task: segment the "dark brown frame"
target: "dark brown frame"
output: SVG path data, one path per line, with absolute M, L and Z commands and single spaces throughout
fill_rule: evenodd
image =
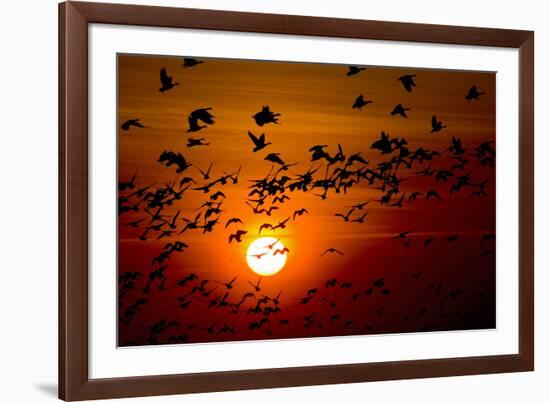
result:
M 80 400 L 298 386 L 525 371 L 532 371 L 534 366 L 534 157 L 534 32 L 525 31 L 418 24 L 218 11 L 129 5 L 68 2 L 59 5 L 59 398 L 69 401 Z M 88 102 L 88 27 L 89 23 L 100 23 L 317 36 L 506 47 L 519 49 L 519 262 L 519 354 L 506 355 L 322 366 L 102 379 L 89 379 L 88 370 Z

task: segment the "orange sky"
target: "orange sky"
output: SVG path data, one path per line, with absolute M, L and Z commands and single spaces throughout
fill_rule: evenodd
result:
M 472 172 L 473 182 L 490 179 L 487 198 L 472 198 L 469 190 L 449 195 L 449 184 L 419 178 L 413 172 L 427 168 L 428 162 L 400 171 L 398 176 L 406 179 L 400 187 L 401 192 L 424 191 L 436 187 L 444 199 L 440 202 L 421 199 L 396 209 L 371 202 L 365 224 L 351 224 L 333 216 L 359 202 L 378 199 L 383 193 L 364 183 L 355 186 L 346 194 L 331 194 L 325 202 L 311 193 L 320 191 L 287 193 L 291 198 L 269 217 L 254 214 L 244 202 L 251 179 L 262 179 L 270 170 L 272 164 L 262 159 L 270 152 L 279 152 L 286 163 L 298 163 L 284 173 L 291 177 L 321 165 L 320 161 L 311 163 L 308 149 L 315 144 L 327 144 L 329 154 L 335 154 L 339 143 L 347 156 L 358 152 L 373 165 L 388 158 L 369 148 L 383 130 L 393 137 L 405 137 L 411 150 L 421 147 L 442 151 L 450 145 L 452 136 L 460 137 L 464 147 L 475 147 L 481 142 L 495 140 L 495 74 L 487 73 L 372 67 L 354 76 L 346 76 L 347 66 L 340 65 L 209 59 L 192 68 L 183 68 L 180 57 L 118 55 L 118 123 L 137 117 L 148 128 L 119 131 L 119 178 L 126 181 L 137 171 L 136 184 L 140 187 L 154 183 L 158 187 L 175 179 L 175 169 L 162 166 L 157 160 L 164 149 L 180 152 L 195 166 L 205 170 L 212 161 L 212 179 L 242 168 L 238 184 L 215 187 L 226 194 L 219 226 L 210 234 L 193 230 L 169 239 L 141 241 L 136 238 L 143 230 L 130 228 L 123 223 L 147 216 L 141 211 L 121 216 L 119 230 L 119 271 L 135 270 L 146 273 L 151 269 L 150 260 L 169 241 L 181 240 L 191 246 L 168 261 L 172 279 L 190 272 L 223 281 L 239 275 L 238 291 L 251 290 L 245 281 L 257 278 L 245 264 L 246 248 L 257 236 L 259 225 L 265 222 L 277 223 L 304 206 L 310 213 L 289 224 L 287 229 L 264 234 L 279 237 L 290 250 L 287 265 L 278 275 L 263 279 L 263 293 L 273 295 L 284 288 L 284 304 L 290 309 L 306 289 L 322 284 L 328 277 L 367 282 L 377 277 L 395 278 L 393 289 L 402 289 L 402 294 L 413 295 L 401 278 L 409 272 L 426 269 L 425 281 L 443 279 L 453 286 L 491 294 L 494 284 L 494 257 L 480 260 L 479 235 L 495 231 L 494 175 L 488 167 L 476 167 Z M 157 318 L 153 308 L 178 316 L 178 320 L 215 320 L 198 308 L 184 314 L 171 306 L 164 295 L 152 296 L 143 320 L 136 318 L 136 328 L 121 327 L 122 339 L 127 341 Z M 180 209 L 182 217 L 192 218 L 209 194 L 188 190 L 181 201 L 162 212 L 171 215 Z M 186 134 L 188 113 L 202 107 L 211 107 L 216 123 L 197 133 Z M 258 127 L 251 116 L 260 111 L 264 104 L 280 115 L 280 123 Z M 439 242 L 427 253 L 421 245 L 426 236 L 442 237 L 457 232 L 461 233 L 461 242 L 452 245 Z M 159 69 L 163 66 L 180 86 L 160 94 Z M 254 154 L 247 130 L 257 135 L 265 133 L 272 145 Z M 391 238 L 401 231 L 413 231 L 413 246 L 406 249 Z M 416 88 L 407 93 L 397 78 L 405 74 L 416 74 Z M 472 84 L 485 93 L 479 101 L 468 102 L 464 97 Z M 408 119 L 388 114 L 398 102 L 410 108 Z M 227 242 L 229 234 L 240 228 L 249 231 L 240 244 Z M 433 113 L 449 127 L 438 133 L 430 134 Z M 360 93 L 373 102 L 360 110 L 350 108 Z M 210 146 L 186 148 L 188 137 L 205 138 Z M 232 217 L 242 218 L 245 227 L 224 228 L 225 222 Z M 346 255 L 319 257 L 320 253 L 328 247 L 338 248 Z M 349 309 L 350 317 L 364 316 L 375 307 Z M 191 176 L 200 183 L 200 173 L 192 166 L 179 177 Z M 448 167 L 453 161 L 447 156 L 433 163 L 434 168 Z M 396 324 L 388 324 L 386 332 L 408 331 Z M 476 269 L 479 280 L 464 271 Z M 316 174 L 317 180 L 325 174 L 324 165 Z M 301 331 L 277 337 L 305 335 Z M 396 305 L 405 306 L 408 302 L 402 298 Z M 433 270 L 447 266 L 445 274 Z M 194 341 L 213 340 L 204 335 Z M 243 334 L 243 339 L 257 337 Z

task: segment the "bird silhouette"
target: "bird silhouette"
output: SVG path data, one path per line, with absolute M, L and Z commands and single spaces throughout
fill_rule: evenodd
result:
M 280 241 L 280 239 L 277 239 L 276 241 L 265 246 L 265 248 L 269 248 L 267 249 L 272 250 L 274 246 L 278 244 Z
M 189 68 L 199 65 L 197 64 L 202 64 L 205 62 L 201 61 L 197 60 L 198 59 L 185 57 L 183 59 L 183 67 L 185 68 Z
M 438 120 L 436 116 L 434 115 L 433 114 L 431 121 L 432 131 L 431 129 L 430 133 L 433 133 L 441 131 L 442 129 L 448 127 L 444 125 L 442 121 Z
M 282 115 L 278 113 L 274 113 L 270 110 L 269 106 L 263 106 L 261 111 L 252 116 L 258 126 L 262 126 L 266 124 L 271 123 L 279 124 L 277 118 Z
M 344 254 L 344 253 L 334 248 L 328 248 L 319 256 L 322 257 L 328 253 L 335 254 L 333 253 L 339 254 L 343 256 Z
M 373 281 L 373 286 L 379 288 L 381 288 L 385 286 L 385 278 L 380 278 Z
M 235 326 L 229 326 L 228 324 L 224 324 L 222 328 L 219 329 L 216 335 L 218 336 L 224 333 L 227 333 L 236 334 L 236 330 Z
M 141 219 L 140 219 L 133 221 L 125 223 L 125 224 L 134 228 L 138 228 L 140 223 L 144 222 L 147 219 L 145 218 Z
M 375 325 L 370 324 L 366 324 L 363 328 L 364 330 L 368 332 L 372 332 L 374 330 L 375 326 Z
M 406 193 L 403 193 L 399 200 L 393 203 L 388 203 L 387 205 L 391 207 L 396 207 L 401 208 L 402 206 L 403 201 L 406 195 Z
M 411 234 L 411 231 L 405 231 L 400 233 L 393 238 L 396 240 L 402 240 L 404 239 Z
M 125 131 L 128 131 L 131 127 L 144 128 L 148 128 L 140 123 L 140 119 L 136 119 L 138 118 L 134 119 L 130 119 L 126 121 L 121 125 L 121 129 Z
M 380 308 L 376 310 L 375 309 L 375 313 L 379 316 L 383 315 L 383 313 L 384 313 L 386 309 L 383 307 L 381 308 Z
M 213 200 L 217 200 L 219 198 L 225 199 L 226 197 L 225 193 L 221 192 L 223 191 L 218 191 L 211 195 L 210 194 L 210 199 Z
M 233 242 L 232 241 L 232 240 L 236 240 L 239 244 L 242 240 L 241 237 L 246 234 L 248 233 L 248 231 L 242 230 L 237 230 L 237 232 L 233 234 L 230 234 L 229 239 L 229 243 Z
M 204 142 L 205 140 L 205 138 L 201 138 L 197 139 L 193 138 L 188 138 L 186 146 L 189 147 L 202 146 L 206 146 L 211 144 L 209 143 Z
M 210 163 L 210 164 L 206 170 L 204 171 L 197 166 L 194 167 L 199 171 L 199 172 L 204 180 L 209 180 L 210 178 L 210 174 L 213 164 L 214 163 Z
M 432 242 L 436 241 L 437 240 L 431 237 L 424 239 L 424 248 L 428 247 Z
M 470 197 L 477 197 L 479 198 L 484 197 L 488 197 L 488 194 L 483 190 L 479 190 L 471 192 Z
M 291 218 L 292 217 L 289 217 L 282 221 L 279 221 L 273 228 L 274 230 L 279 229 L 285 229 L 286 227 L 286 225 Z
M 149 186 L 142 187 L 138 189 L 134 192 L 129 195 L 131 197 L 136 197 L 140 198 L 143 197 L 150 188 L 154 186 L 152 185 L 147 185 Z
M 120 275 L 119 276 L 119 283 L 123 289 L 124 288 L 133 289 L 134 287 L 135 281 L 139 279 L 143 276 L 140 272 L 131 271 L 127 271 Z
M 191 177 L 183 177 L 180 181 L 179 185 L 180 189 L 186 184 L 191 183 L 195 183 L 196 185 L 196 181 Z
M 358 218 L 351 220 L 351 222 L 358 223 L 364 223 L 365 221 L 365 219 L 368 213 L 368 210 Z
M 171 165 L 176 165 L 177 167 L 176 173 L 181 173 L 191 166 L 193 165 L 189 164 L 181 153 L 176 153 L 172 151 L 163 151 L 158 160 L 158 162 L 163 163 L 168 167 L 173 166 Z
M 182 252 L 184 249 L 189 247 L 189 245 L 185 243 L 180 241 L 177 241 L 173 243 L 169 242 L 163 247 L 163 250 L 167 250 L 169 253 L 176 252 Z
M 428 284 L 428 286 L 436 296 L 441 296 L 444 283 L 441 279 L 439 282 L 433 283 Z
M 357 109 L 362 110 L 362 107 L 367 105 L 368 104 L 373 103 L 373 101 L 371 100 L 366 100 L 363 95 L 364 94 L 360 94 L 355 100 L 353 106 L 352 104 L 352 109 Z
M 272 298 L 272 303 L 275 305 L 279 305 L 280 301 L 280 298 L 282 294 L 283 290 L 281 289 L 277 295 L 276 297 Z
M 219 284 L 223 286 L 228 290 L 230 290 L 233 288 L 236 281 L 238 277 L 239 276 L 236 276 L 233 278 L 228 282 L 222 282 L 214 281 L 214 282 Z
M 435 172 L 436 171 L 432 170 L 432 166 L 431 163 L 428 167 L 423 170 L 415 172 L 417 175 L 424 176 L 432 176 Z
M 357 292 L 353 294 L 345 301 L 355 301 L 359 300 L 363 292 Z
M 495 233 L 490 233 L 483 235 L 481 238 L 481 245 L 482 245 L 487 241 L 493 240 L 497 238 L 496 237 Z
M 442 199 L 438 192 L 436 190 L 432 189 L 433 190 L 429 190 L 426 194 L 426 199 L 434 198 L 440 200 Z
M 265 223 L 261 225 L 259 229 L 259 234 L 261 234 L 262 230 L 266 229 L 273 230 L 274 230 L 274 226 L 273 225 L 268 223 Z
M 262 279 L 263 278 L 259 277 L 256 283 L 253 283 L 249 281 L 247 281 L 254 289 L 255 292 L 259 292 L 261 291 L 260 284 Z
M 170 288 L 168 289 L 171 289 L 175 287 L 184 287 L 189 283 L 197 280 L 198 278 L 196 274 L 192 273 L 176 281 L 176 283 Z
M 454 234 L 453 234 L 446 237 L 444 238 L 449 242 L 454 242 L 459 240 L 459 238 L 460 238 L 458 233 Z
M 412 91 L 412 87 L 416 87 L 416 85 L 414 79 L 417 75 L 404 75 L 398 78 L 398 79 L 402 84 L 406 91 L 410 92 Z
M 419 280 L 422 275 L 422 272 L 414 272 L 409 274 L 410 277 L 416 280 Z
M 351 165 L 356 162 L 363 163 L 361 164 L 367 165 L 368 163 L 368 161 L 363 158 L 360 153 L 355 153 L 357 154 L 350 155 L 348 158 L 347 165 Z
M 337 217 L 341 217 L 345 222 L 349 222 L 350 221 L 350 217 L 354 210 L 355 209 L 350 209 L 347 214 L 337 213 L 334 215 Z
M 310 148 L 308 152 L 312 152 L 311 162 L 324 158 L 328 160 L 329 156 L 324 150 L 328 145 L 315 145 Z
M 295 211 L 294 210 L 293 216 L 293 220 L 295 220 L 297 216 L 303 216 L 305 214 L 309 214 L 309 212 L 304 208 L 302 208 Z
M 412 109 L 408 108 L 404 108 L 402 104 L 397 104 L 394 108 L 390 113 L 393 116 L 397 115 L 397 114 L 405 118 L 408 118 L 406 112 Z
M 295 299 L 298 300 L 297 306 L 298 305 L 305 305 L 307 304 L 313 299 L 314 295 L 310 295 L 301 298 Z
M 450 171 L 454 173 L 456 170 L 463 171 L 464 171 L 466 164 L 470 163 L 470 161 L 466 159 L 460 159 L 459 162 L 456 163 L 451 166 Z M 458 159 L 458 158 L 459 157 L 455 158 Z
M 282 165 L 285 165 L 284 161 L 280 158 L 279 153 L 270 153 L 263 159 L 269 161 L 271 161 L 270 162 Z
M 358 210 L 363 210 L 364 207 L 369 204 L 370 201 L 366 201 L 364 202 L 358 203 L 354 205 L 353 204 L 350 208 Z
M 255 214 L 260 214 L 264 213 L 268 216 L 272 216 L 271 215 L 274 210 L 278 210 L 280 208 L 277 206 L 273 206 L 273 205 L 266 209 L 267 208 L 259 208 L 259 206 L 253 207 L 255 206 L 251 205 L 247 200 L 246 203 L 246 204 L 250 206 Z
M 133 303 L 129 306 L 127 307 L 122 316 L 121 319 L 122 322 L 127 325 L 130 325 L 132 320 L 137 313 L 141 311 L 142 306 L 143 306 L 149 303 L 148 299 L 144 298 L 139 298 Z
M 256 152 L 266 147 L 272 143 L 270 142 L 266 143 L 265 134 L 263 133 L 258 137 L 257 137 L 252 133 L 248 130 L 248 134 L 255 146 L 253 149 L 253 152 Z
M 276 202 L 282 203 L 286 202 L 285 201 L 290 199 L 291 198 L 285 195 L 284 195 L 282 196 L 277 196 L 273 198 L 273 204 L 278 203 Z
M 288 248 L 284 247 L 281 249 L 277 249 L 273 252 L 273 256 L 276 256 L 278 254 L 284 255 L 288 253 L 289 253 L 290 250 Z
M 310 288 L 309 290 L 308 288 L 307 295 L 310 296 L 314 295 L 318 293 L 318 289 L 316 288 Z
M 161 85 L 163 85 L 159 89 L 160 92 L 163 93 L 173 88 L 178 85 L 179 85 L 179 82 L 177 82 L 173 83 L 173 77 L 169 76 L 168 75 L 165 67 L 162 67 L 160 71 L 160 77 Z
M 241 300 L 242 301 L 250 298 L 255 300 L 256 298 L 255 294 L 251 292 L 247 292 L 243 294 Z
M 189 114 L 188 118 L 189 128 L 186 132 L 196 132 L 202 129 L 207 128 L 207 126 L 215 123 L 214 116 L 210 113 L 211 107 L 206 108 L 200 108 L 193 111 Z M 199 121 L 203 123 L 207 125 L 200 125 Z
M 366 69 L 366 68 L 354 66 L 349 66 L 346 75 L 348 76 L 352 76 L 357 74 Z
M 123 181 L 119 182 L 118 186 L 118 190 L 120 191 L 131 190 L 135 188 L 135 182 L 137 175 L 137 170 L 129 181 Z
M 288 319 L 284 319 L 280 320 L 278 325 L 280 326 L 285 325 L 289 325 L 290 323 Z
M 388 134 L 383 131 L 381 133 L 381 138 L 373 143 L 371 145 L 371 149 L 375 149 L 380 150 L 382 154 L 388 154 L 394 151 L 394 142 L 390 141 L 389 136 Z
M 477 86 L 472 86 L 468 91 L 467 96 L 466 94 L 465 99 L 469 101 L 474 100 L 479 100 L 479 96 L 480 96 L 486 93 L 484 92 L 479 92 L 476 87 Z
M 142 290 L 146 294 L 150 292 L 150 287 L 153 283 L 157 283 L 159 282 L 161 283 L 156 285 L 161 289 L 163 286 L 165 278 L 166 280 L 165 270 L 169 267 L 166 265 L 164 265 L 150 272 L 149 275 L 148 280 L 145 286 Z
M 258 258 L 256 259 L 260 259 L 268 254 L 268 252 L 262 252 L 264 253 L 260 253 L 249 255 L 247 256 Z
M 336 302 L 336 293 L 334 293 L 333 298 L 330 300 L 323 296 L 322 295 L 321 300 L 327 304 L 332 308 L 334 309 L 337 307 Z
M 446 149 L 445 152 L 449 152 L 454 155 L 456 156 L 460 156 L 464 155 L 465 151 L 466 150 L 462 147 L 461 140 L 461 139 L 454 136 L 453 136 L 451 140 L 451 146 Z M 462 160 L 463 164 L 464 163 L 468 162 L 466 160 Z
M 212 232 L 216 224 L 217 225 L 219 222 L 219 217 L 215 218 L 217 219 L 208 220 L 204 225 L 200 226 L 199 227 L 203 229 L 203 234 Z
M 226 228 L 230 225 L 234 223 L 238 223 L 243 224 L 242 220 L 239 218 L 231 218 L 226 222 L 225 227 Z
M 187 131 L 188 132 L 196 132 L 201 130 L 202 129 L 208 127 L 205 125 L 201 125 L 198 123 L 198 119 L 197 119 L 190 116 L 188 118 L 189 127 Z

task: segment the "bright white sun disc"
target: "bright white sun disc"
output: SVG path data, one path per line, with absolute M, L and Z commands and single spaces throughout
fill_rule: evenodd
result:
M 264 276 L 270 276 L 279 272 L 286 264 L 288 251 L 280 239 L 269 237 L 261 237 L 252 242 L 248 248 L 246 258 L 249 266 L 256 274 Z

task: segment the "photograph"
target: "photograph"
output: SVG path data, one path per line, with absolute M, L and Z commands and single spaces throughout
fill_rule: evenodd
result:
M 465 401 L 544 402 L 548 399 L 550 315 L 549 254 L 545 222 L 550 222 L 549 195 L 550 133 L 550 73 L 550 26 L 544 3 L 527 0 L 509 8 L 494 0 L 447 4 L 431 0 L 408 2 L 202 0 L 30 0 L 2 3 L 2 93 L 5 105 L 2 116 L 3 242 L 2 335 L 2 400 L 17 402 L 122 400 L 179 402 L 384 401 L 460 402 Z
M 353 65 L 198 57 L 191 55 L 117 54 L 117 139 L 118 195 L 118 347 L 445 331 L 491 330 L 496 328 L 496 73 L 492 71 L 467 71 L 386 66 Z

